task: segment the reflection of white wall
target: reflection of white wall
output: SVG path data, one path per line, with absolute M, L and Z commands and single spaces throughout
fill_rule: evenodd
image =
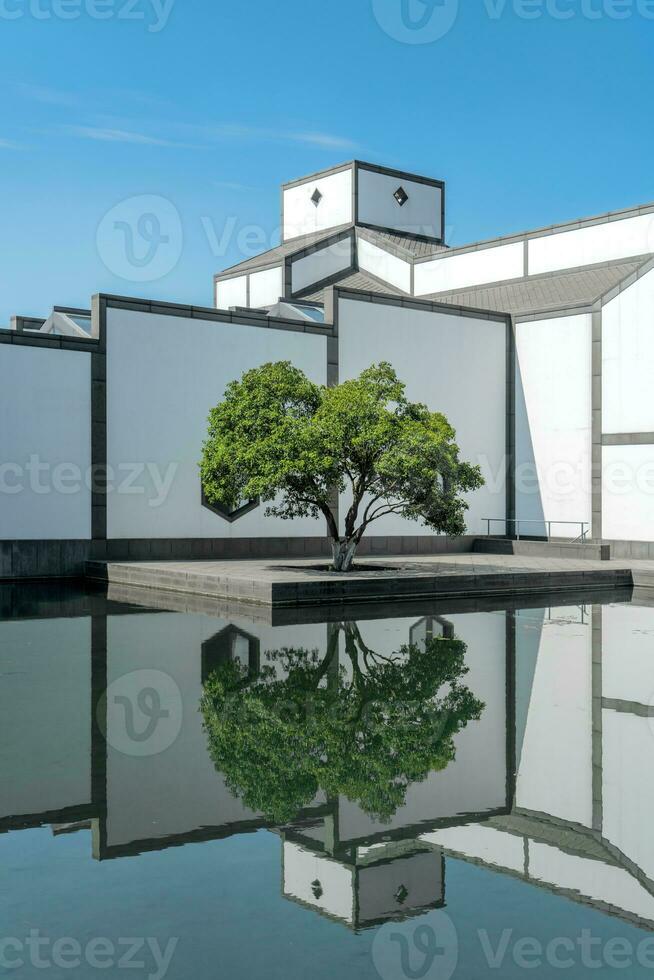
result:
M 646 705 L 654 704 L 654 608 L 629 604 L 605 605 L 602 610 L 602 697 L 614 700 L 630 701 Z M 654 722 L 651 735 L 654 740 Z M 648 747 L 650 739 L 645 742 Z
M 602 495 L 603 537 L 610 540 L 654 541 L 654 445 L 622 445 L 618 446 L 604 446 L 602 452 L 603 491 Z
M 645 254 L 654 251 L 654 214 L 649 214 L 625 219 L 606 221 L 600 224 L 535 238 L 529 241 L 529 270 L 531 275 Z
M 145 613 L 141 615 L 109 617 L 107 637 L 108 663 L 108 685 L 135 671 L 149 670 L 162 672 L 172 678 L 180 693 L 182 707 L 181 730 L 173 744 L 161 753 L 142 757 L 131 756 L 111 746 L 123 744 L 108 731 L 107 778 L 107 842 L 109 846 L 120 846 L 135 841 L 185 834 L 206 827 L 214 827 L 256 818 L 226 787 L 224 780 L 210 759 L 199 706 L 202 693 L 201 645 L 228 624 L 215 618 L 191 614 Z M 316 625 L 285 628 L 283 641 L 274 629 L 253 624 L 241 624 L 249 633 L 261 639 L 261 653 L 285 645 L 325 649 L 325 626 Z M 146 719 L 136 717 L 134 727 L 144 728 Z M 124 716 L 115 713 L 116 724 L 124 723 Z
M 3 344 L 0 348 L 0 417 L 2 421 L 2 463 L 7 467 L 2 474 L 3 491 L 0 512 L 0 539 L 89 539 L 91 535 L 91 494 L 87 485 L 91 461 L 91 354 L 83 352 Z M 43 470 L 28 472 L 29 465 L 47 466 Z
M 604 433 L 654 432 L 654 400 L 652 396 L 652 378 L 654 371 L 654 271 L 651 271 L 621 293 L 604 307 L 602 317 L 603 344 L 602 349 L 602 370 L 603 374 L 602 405 Z
M 521 520 L 590 522 L 592 514 L 591 482 L 592 416 L 591 362 L 592 352 L 591 316 L 586 315 L 516 323 L 516 516 Z M 555 524 L 552 528 L 552 536 L 574 538 L 580 533 L 580 529 Z M 543 534 L 544 524 L 523 527 L 523 533 Z
M 654 898 L 625 870 L 607 865 L 601 862 L 568 854 L 552 846 L 534 842 L 529 843 L 529 871 L 532 878 L 604 903 L 650 920 L 654 920 Z
M 91 741 L 92 709 L 91 673 L 91 622 L 88 618 L 9 621 L 0 622 L 0 771 L 0 817 L 37 814 L 91 803 Z
M 352 264 L 352 238 L 348 237 L 298 259 L 292 262 L 292 290 L 295 294 L 312 284 L 318 282 L 349 268 Z
M 370 224 L 399 230 L 415 235 L 428 235 L 438 238 L 442 237 L 442 191 L 440 187 L 415 181 L 407 177 L 384 174 L 359 168 L 358 173 L 358 221 L 363 224 Z M 401 186 L 409 197 L 401 208 L 394 197 L 395 191 Z
M 422 835 L 421 839 L 431 844 L 443 847 L 447 851 L 458 853 L 468 858 L 473 858 L 495 866 L 522 873 L 524 869 L 525 858 L 523 837 L 509 834 L 481 824 L 471 824 L 466 826 L 447 828 Z
M 352 924 L 354 920 L 354 872 L 351 867 L 345 866 L 330 858 L 305 849 L 291 841 L 283 841 L 283 893 L 289 895 L 347 923 Z M 323 892 L 317 899 L 313 892 L 312 884 L 315 880 L 320 882 Z
M 574 610 L 551 609 L 551 620 L 543 620 L 538 657 L 535 671 L 516 786 L 516 806 L 591 827 L 593 807 L 592 776 L 592 629 L 590 624 L 579 622 Z
M 654 880 L 654 836 L 651 831 L 654 808 L 654 782 L 651 777 L 654 765 L 654 719 L 606 709 L 602 713 L 603 828 L 603 835 L 641 869 L 649 878 Z M 654 691 L 650 691 L 645 703 L 650 705 Z
M 467 643 L 465 662 L 470 671 L 460 679 L 485 705 L 480 721 L 473 721 L 455 738 L 456 757 L 444 770 L 430 774 L 424 782 L 412 784 L 408 789 L 405 804 L 384 824 L 376 823 L 354 804 L 342 798 L 339 803 L 339 832 L 342 841 L 360 838 L 392 828 L 408 827 L 424 821 L 500 809 L 506 805 L 506 627 L 504 614 L 481 613 L 447 617 L 454 625 L 455 636 Z M 359 622 L 360 632 L 366 644 L 379 653 L 390 654 L 409 642 L 409 631 L 417 619 Z
M 311 178 L 304 182 L 290 187 L 283 191 L 283 237 L 285 241 L 300 236 L 348 223 L 353 220 L 352 207 L 353 188 L 352 168 L 322 177 Z M 316 188 L 323 195 L 319 205 L 315 206 L 311 198 Z
M 407 293 L 411 293 L 411 266 L 403 260 L 359 236 L 357 245 L 359 266 L 361 270 L 371 273 L 378 278 L 395 286 Z
M 481 320 L 445 313 L 342 299 L 339 304 L 340 379 L 352 378 L 376 361 L 389 360 L 407 386 L 407 396 L 445 414 L 456 430 L 462 458 L 481 465 L 488 485 L 470 496 L 470 509 L 467 515 L 469 533 L 485 531 L 484 517 L 504 518 L 506 505 L 504 474 L 506 428 L 506 324 L 502 321 Z M 376 534 L 409 534 L 428 533 L 422 525 L 394 517 L 381 519 L 374 526 Z
M 226 310 L 236 306 L 247 307 L 247 276 L 240 276 L 230 279 L 216 282 L 216 291 L 215 304 L 217 308 Z
M 108 495 L 108 538 L 186 538 L 323 535 L 323 522 L 302 519 L 291 522 L 265 518 L 263 506 L 231 524 L 202 506 L 198 465 L 210 409 L 221 400 L 227 384 L 247 370 L 270 361 L 289 359 L 314 381 L 326 382 L 326 338 L 317 335 L 110 309 L 107 316 L 107 368 L 108 462 L 119 484 L 125 465 L 149 463 L 163 479 L 167 473 L 173 477 L 169 493 L 158 494 L 148 469 L 126 493 L 113 492 Z M 166 501 L 158 507 L 151 504 L 164 496 Z
M 465 253 L 418 263 L 415 267 L 415 296 L 457 289 L 463 287 L 518 278 L 524 276 L 524 247 L 521 241 L 477 250 Z

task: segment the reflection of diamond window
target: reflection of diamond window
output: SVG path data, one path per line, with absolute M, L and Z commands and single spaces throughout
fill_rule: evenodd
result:
M 233 508 L 224 505 L 212 503 L 208 501 L 202 487 L 201 500 L 202 506 L 211 511 L 217 515 L 230 522 L 234 522 L 246 514 L 258 507 L 260 502 L 258 498 L 243 502 Z
M 408 195 L 401 185 L 394 193 L 394 197 L 399 206 L 403 207 L 408 200 Z
M 314 206 L 318 207 L 323 197 L 322 193 L 316 188 L 313 193 L 311 197 L 311 201 L 313 202 Z

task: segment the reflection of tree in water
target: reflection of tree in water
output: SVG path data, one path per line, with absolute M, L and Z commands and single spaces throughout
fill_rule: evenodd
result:
M 455 757 L 454 737 L 471 720 L 480 718 L 484 706 L 461 681 L 468 669 L 465 665 L 466 645 L 458 639 L 428 638 L 424 646 L 404 646 L 390 656 L 378 654 L 366 645 L 355 623 L 332 626 L 326 653 L 289 648 L 268 652 L 265 665 L 254 675 L 234 660 L 221 664 L 205 683 L 202 709 L 212 760 L 232 791 L 250 808 L 281 824 L 290 820 L 322 790 L 328 798 L 343 795 L 374 818 L 387 821 L 404 802 L 409 784 L 424 780 L 431 771 L 445 768 Z M 339 635 L 344 635 L 346 666 L 339 665 Z

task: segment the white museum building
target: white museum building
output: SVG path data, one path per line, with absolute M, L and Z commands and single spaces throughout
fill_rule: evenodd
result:
M 654 203 L 450 249 L 445 240 L 445 185 L 443 181 L 354 160 L 282 186 L 282 244 L 215 275 L 214 309 L 99 293 L 87 310 L 57 307 L 44 319 L 16 316 L 0 336 L 0 400 L 4 422 L 0 466 L 0 578 L 77 573 L 88 558 L 186 558 L 318 555 L 326 548 L 322 521 L 269 518 L 256 500 L 234 512 L 208 506 L 202 497 L 198 465 L 209 413 L 230 381 L 268 360 L 291 360 L 316 383 L 329 384 L 355 376 L 372 363 L 389 360 L 407 386 L 408 396 L 446 414 L 456 429 L 462 457 L 481 465 L 487 484 L 471 496 L 466 537 L 453 541 L 398 517 L 385 518 L 365 544 L 368 553 L 411 554 L 473 549 L 487 535 L 610 545 L 613 556 L 654 558 Z

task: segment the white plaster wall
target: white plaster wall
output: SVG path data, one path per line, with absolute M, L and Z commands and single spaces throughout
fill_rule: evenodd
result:
M 603 386 L 602 395 L 603 433 L 643 432 L 654 431 L 654 399 L 652 395 L 652 379 L 654 372 L 654 271 L 651 271 L 621 293 L 602 309 L 602 364 Z
M 395 229 L 416 235 L 425 235 L 441 238 L 443 233 L 442 224 L 442 188 L 426 184 L 403 177 L 384 174 L 359 168 L 358 173 L 358 221 L 363 224 L 369 224 Z M 406 202 L 401 208 L 393 194 L 401 186 L 409 196 Z
M 0 622 L 0 770 L 0 817 L 38 814 L 91 803 L 91 739 L 92 717 L 91 666 L 91 619 L 83 618 L 8 621 Z
M 541 522 L 522 526 L 523 533 L 543 534 L 546 530 L 544 522 L 592 522 L 592 319 L 590 314 L 516 323 L 516 517 L 521 520 Z M 554 523 L 551 529 L 553 537 L 577 538 L 582 529 Z
M 654 213 L 635 217 L 608 221 L 587 227 L 529 239 L 529 270 L 531 275 L 647 254 L 654 251 Z
M 478 250 L 449 257 L 440 258 L 415 264 L 414 287 L 416 296 L 457 289 L 468 286 L 502 281 L 522 277 L 524 273 L 524 247 L 522 241 Z
M 411 265 L 358 235 L 358 260 L 360 269 L 371 273 L 378 278 L 395 286 L 407 293 L 411 294 Z
M 284 292 L 283 283 L 283 271 L 281 267 L 278 267 L 249 275 L 250 292 L 249 303 L 249 308 L 255 308 L 271 306 L 277 303 Z
M 432 410 L 443 412 L 455 428 L 462 458 L 482 466 L 487 485 L 469 496 L 468 533 L 485 532 L 484 518 L 505 518 L 506 490 L 504 475 L 506 427 L 506 326 L 504 322 L 463 317 L 453 313 L 434 312 L 341 298 L 339 304 L 340 375 L 342 380 L 354 377 L 373 363 L 388 359 L 406 384 L 408 399 L 426 403 Z M 413 535 L 431 533 L 422 524 L 388 516 L 374 523 L 374 533 L 378 535 Z
M 587 827 L 592 827 L 593 799 L 592 780 L 592 624 L 579 622 L 575 609 L 551 609 L 551 617 L 543 622 L 516 784 L 516 805 L 529 810 L 546 813 L 559 819 L 572 821 Z
M 292 264 L 292 291 L 296 293 L 306 288 L 312 284 L 323 280 L 339 272 L 350 268 L 352 264 L 352 238 L 348 237 L 317 251 L 296 260 Z
M 654 811 L 654 781 L 650 778 L 654 761 L 653 719 L 629 713 L 605 709 L 602 716 L 603 835 L 641 869 L 648 878 L 654 878 L 654 836 L 651 832 L 652 818 Z M 644 703 L 651 704 L 651 697 Z
M 0 459 L 0 539 L 89 539 L 91 535 L 91 493 L 88 485 L 91 460 L 91 353 L 5 344 L 0 346 L 0 416 L 2 428 L 2 449 Z
M 311 178 L 304 182 L 286 189 L 283 193 L 283 215 L 284 219 L 283 236 L 285 240 L 353 222 L 352 202 L 353 194 L 353 181 L 352 168 L 332 174 L 317 178 Z M 318 207 L 310 200 L 316 188 L 323 196 Z
M 226 310 L 234 306 L 239 306 L 243 307 L 247 306 L 247 276 L 240 276 L 235 278 L 216 282 L 216 289 L 215 302 L 216 308 Z
M 326 383 L 326 338 L 312 334 L 110 309 L 107 315 L 107 413 L 108 463 L 115 475 L 114 488 L 107 497 L 108 538 L 191 538 L 324 535 L 324 522 L 308 520 L 283 521 L 264 517 L 264 507 L 259 507 L 232 524 L 202 506 L 198 463 L 206 434 L 208 411 L 221 400 L 227 384 L 249 369 L 273 361 L 289 359 L 315 382 Z M 117 491 L 136 466 L 141 471 L 127 491 Z M 169 490 L 158 492 L 155 473 L 161 478 L 160 489 L 169 478 Z
M 610 540 L 654 541 L 654 445 L 625 445 L 621 446 L 604 446 L 602 452 L 602 466 L 603 484 L 602 491 L 603 537 Z

